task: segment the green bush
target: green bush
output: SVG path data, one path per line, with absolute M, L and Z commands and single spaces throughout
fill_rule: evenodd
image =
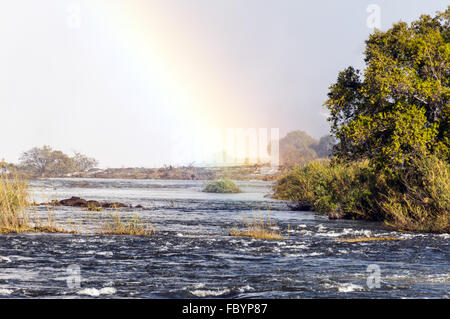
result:
M 408 231 L 437 232 L 450 232 L 449 220 L 450 204 L 450 165 L 434 156 L 428 156 L 426 157 L 418 157 L 414 159 L 409 167 L 399 174 L 397 188 L 389 190 L 384 200 L 380 202 L 380 208 L 384 213 L 386 217 L 385 223 L 391 228 Z
M 429 155 L 413 159 L 410 165 L 399 170 L 377 170 L 367 161 L 348 163 L 342 163 L 319 161 L 313 162 L 303 167 L 297 167 L 291 170 L 279 179 L 274 187 L 274 197 L 299 203 L 300 208 L 309 208 L 320 213 L 328 213 L 331 218 L 351 218 L 384 221 L 386 225 L 393 229 L 411 231 L 442 232 L 449 232 L 450 191 L 449 180 L 449 164 L 440 160 L 436 157 Z
M 324 213 L 331 213 L 336 214 L 341 217 L 346 216 L 348 217 L 378 219 L 380 216 L 371 216 L 376 214 L 369 213 L 370 203 L 372 195 L 370 184 L 373 182 L 371 178 L 369 165 L 366 161 L 349 164 L 344 164 L 332 163 L 325 161 L 315 161 L 303 167 L 296 167 L 280 178 L 275 186 L 274 198 L 288 200 L 298 202 L 300 207 L 309 207 L 313 210 Z
M 233 181 L 225 179 L 221 179 L 223 180 L 219 180 L 213 181 L 206 186 L 203 190 L 203 192 L 214 193 L 240 193 L 241 191 L 240 189 Z

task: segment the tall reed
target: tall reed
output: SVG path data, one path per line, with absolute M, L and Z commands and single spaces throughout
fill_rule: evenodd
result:
M 283 236 L 274 229 L 278 227 L 271 220 L 269 214 L 267 217 L 267 221 L 265 221 L 261 215 L 255 215 L 252 222 L 248 220 L 246 229 L 239 229 L 236 227 L 232 228 L 229 234 L 230 236 L 249 237 L 256 239 L 283 239 Z
M 17 174 L 9 172 L 2 172 L 1 168 L 5 166 L 4 162 L 0 162 L 0 234 L 28 232 L 42 232 L 55 233 L 68 232 L 73 233 L 76 231 L 67 231 L 57 226 L 54 221 L 53 216 L 49 213 L 47 220 L 41 220 L 38 216 L 32 217 L 28 207 L 32 206 L 28 199 L 29 195 L 29 190 L 27 181 L 22 177 Z
M 29 228 L 29 217 L 26 210 L 28 205 L 28 187 L 27 182 L 23 180 L 16 175 L 12 176 L 12 177 L 5 174 L 0 174 L 0 233 L 20 232 Z

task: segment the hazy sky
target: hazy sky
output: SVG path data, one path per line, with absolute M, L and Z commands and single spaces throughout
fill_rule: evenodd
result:
M 410 22 L 423 13 L 431 14 L 446 9 L 446 0 L 397 0 L 381 1 L 345 0 L 341 1 L 261 0 L 92 0 L 81 1 L 44 0 L 0 0 L 0 157 L 16 163 L 21 152 L 33 147 L 47 144 L 69 153 L 76 150 L 98 159 L 102 167 L 151 166 L 183 162 L 183 153 L 192 146 L 177 137 L 190 135 L 193 129 L 208 135 L 207 128 L 279 128 L 281 136 L 290 130 L 301 129 L 318 138 L 329 131 L 322 105 L 329 86 L 336 78 L 339 71 L 350 65 L 361 68 L 364 41 L 372 30 L 367 26 L 368 6 L 373 3 L 379 5 L 382 31 L 400 20 Z

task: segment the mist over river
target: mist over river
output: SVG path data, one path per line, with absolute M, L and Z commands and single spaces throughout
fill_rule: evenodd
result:
M 151 237 L 107 235 L 95 235 L 103 217 L 110 215 L 112 211 L 90 212 L 83 208 L 38 206 L 31 208 L 33 214 L 44 217 L 50 210 L 57 224 L 68 228 L 77 227 L 79 234 L 43 234 L 35 233 L 0 235 L 0 298 L 34 297 L 81 298 L 87 297 L 116 298 L 195 298 L 199 297 L 246 298 L 449 298 L 450 270 L 449 235 L 401 233 L 387 230 L 379 223 L 344 220 L 332 220 L 312 212 L 291 211 L 286 202 L 274 200 L 267 196 L 271 191 L 271 183 L 260 181 L 236 181 L 243 192 L 238 194 L 214 194 L 201 192 L 206 181 L 79 179 L 42 179 L 31 183 L 33 201 L 40 203 L 78 196 L 85 199 L 123 203 L 144 208 L 120 209 L 122 216 L 139 216 L 142 222 L 151 222 L 156 231 Z M 228 236 L 229 230 L 234 226 L 245 226 L 245 222 L 259 215 L 265 217 L 269 216 L 285 239 L 267 240 Z M 340 242 L 336 239 L 370 236 L 395 237 L 403 240 L 362 242 Z

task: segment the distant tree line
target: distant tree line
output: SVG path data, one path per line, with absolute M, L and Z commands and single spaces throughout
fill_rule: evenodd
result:
M 98 162 L 96 159 L 88 157 L 76 151 L 72 157 L 59 150 L 55 150 L 45 144 L 42 148 L 35 147 L 23 153 L 20 158 L 17 166 L 17 170 L 33 177 L 51 177 L 62 176 L 73 173 L 81 172 L 85 172 L 97 166 Z

